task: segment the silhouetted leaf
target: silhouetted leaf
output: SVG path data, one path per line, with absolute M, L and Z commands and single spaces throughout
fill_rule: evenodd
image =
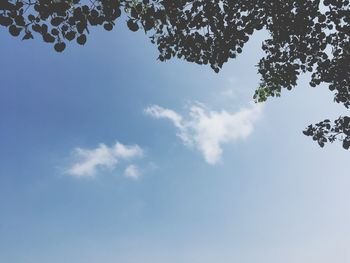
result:
M 7 16 L 0 15 L 0 25 L 7 27 L 8 26 L 12 24 L 12 19 L 9 17 L 5 17 Z
M 84 45 L 86 43 L 87 39 L 85 34 L 80 35 L 77 39 L 77 43 L 81 45 Z
M 349 149 L 350 145 L 350 141 L 346 140 L 344 140 L 343 143 L 343 148 L 347 150 Z
M 127 21 L 127 25 L 130 30 L 134 32 L 138 31 L 139 27 L 137 23 L 136 23 L 132 20 L 131 19 Z
M 63 42 L 58 42 L 60 43 L 56 43 L 54 46 L 54 48 L 57 52 L 61 52 L 66 48 L 66 44 Z
M 113 24 L 111 23 L 108 23 L 104 24 L 104 29 L 108 31 L 111 31 L 113 28 Z
M 60 17 L 55 17 L 51 19 L 51 24 L 54 26 L 59 26 L 64 20 L 64 18 Z
M 71 41 L 75 38 L 76 34 L 76 32 L 72 31 L 70 31 L 65 34 L 65 38 L 70 41 Z
M 12 36 L 19 36 L 19 35 L 22 30 L 22 28 L 20 28 L 14 25 L 12 25 L 9 27 L 9 31 Z

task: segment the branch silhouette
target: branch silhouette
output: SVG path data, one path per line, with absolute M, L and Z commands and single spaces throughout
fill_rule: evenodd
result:
M 82 46 L 86 43 L 90 27 L 101 26 L 110 32 L 119 18 L 125 18 L 128 28 L 132 31 L 143 29 L 158 48 L 160 62 L 176 57 L 199 64 L 209 65 L 217 73 L 228 60 L 239 55 L 255 31 L 264 30 L 268 31 L 270 37 L 261 44 L 266 56 L 262 57 L 257 65 L 261 78 L 261 83 L 254 95 L 255 102 L 262 102 L 270 97 L 279 96 L 284 88 L 291 90 L 296 86 L 299 75 L 307 72 L 311 73 L 310 86 L 315 87 L 324 82 L 334 94 L 334 101 L 350 108 L 350 0 L 289 0 L 281 1 L 247 0 L 175 0 L 81 0 L 1 0 L 0 5 L 0 25 L 7 27 L 10 34 L 25 40 L 40 36 L 44 42 L 52 43 L 56 52 L 62 52 L 68 43 L 74 40 Z M 329 119 L 307 128 L 304 133 L 312 137 L 323 147 L 326 142 L 334 142 L 336 138 L 343 142 L 344 149 L 349 149 L 349 139 L 348 117 L 341 117 L 332 124 Z

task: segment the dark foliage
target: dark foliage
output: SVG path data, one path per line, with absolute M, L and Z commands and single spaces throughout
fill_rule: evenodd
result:
M 176 57 L 200 64 L 210 65 L 216 73 L 229 58 L 234 58 L 241 53 L 244 46 L 254 32 L 265 28 L 271 35 L 262 44 L 265 55 L 258 64 L 258 70 L 261 75 L 261 86 L 255 91 L 254 99 L 259 103 L 271 96 L 279 96 L 283 87 L 289 90 L 295 87 L 300 73 L 311 73 L 310 86 L 315 87 L 324 82 L 334 94 L 334 100 L 348 108 L 350 103 L 350 0 L 287 0 L 283 1 L 243 0 L 114 0 L 0 0 L 0 25 L 7 27 L 10 35 L 19 36 L 24 40 L 31 39 L 36 35 L 41 36 L 44 42 L 53 43 L 55 51 L 62 52 L 66 47 L 66 43 L 74 40 L 82 46 L 86 43 L 90 27 L 100 25 L 107 31 L 111 31 L 117 19 L 125 12 L 126 24 L 131 31 L 138 31 L 141 27 L 150 37 L 152 42 L 157 45 L 159 52 L 159 60 L 164 61 Z M 332 126 L 328 120 L 309 127 L 304 133 L 313 137 L 322 146 L 328 141 L 332 142 L 337 138 L 343 141 L 344 148 L 349 149 L 348 117 L 337 119 Z
M 350 147 L 350 117 L 344 116 L 346 117 L 341 117 L 335 120 L 334 124 L 332 127 L 330 120 L 325 120 L 321 122 L 314 125 L 309 125 L 303 133 L 307 136 L 312 136 L 313 140 L 317 142 L 323 148 L 326 142 L 333 142 L 337 139 L 343 141 L 343 148 L 348 150 Z

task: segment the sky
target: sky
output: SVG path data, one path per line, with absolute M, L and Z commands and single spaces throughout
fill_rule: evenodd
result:
M 343 150 L 340 143 L 321 148 L 301 132 L 306 126 L 327 118 L 334 119 L 349 112 L 333 102 L 333 94 L 325 87 L 309 88 L 307 76 L 302 77 L 294 91 L 283 91 L 281 98 L 272 98 L 260 106 L 253 103 L 252 96 L 259 83 L 256 65 L 263 54 L 260 47 L 266 33 L 256 34 L 236 60 L 231 60 L 218 75 L 207 67 L 176 60 L 161 63 L 157 58 L 157 50 L 142 33 L 129 32 L 121 20 L 114 31 L 92 30 L 86 46 L 69 45 L 63 54 L 59 54 L 39 39 L 25 42 L 12 37 L 1 29 L 0 142 L 0 262 L 15 263 L 61 262 L 90 263 L 102 262 L 187 263 L 237 262 L 244 263 L 309 263 L 350 263 L 350 204 L 349 152 Z

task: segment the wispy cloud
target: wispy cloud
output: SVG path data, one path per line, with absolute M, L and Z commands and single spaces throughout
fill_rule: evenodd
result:
M 145 109 L 145 113 L 157 119 L 168 119 L 173 123 L 177 130 L 177 136 L 181 138 L 185 145 L 189 146 L 193 146 L 201 152 L 208 164 L 216 164 L 220 159 L 222 155 L 222 145 L 231 142 L 248 137 L 253 131 L 255 122 L 261 117 L 262 106 L 258 104 L 251 105 L 250 107 L 240 109 L 238 112 L 231 113 L 224 110 L 218 111 L 209 110 L 204 104 L 197 104 L 190 106 L 189 116 L 186 120 L 178 113 L 170 109 L 163 108 L 157 105 L 153 105 Z
M 76 162 L 72 164 L 70 168 L 66 170 L 66 174 L 76 177 L 94 177 L 99 171 L 104 169 L 113 170 L 120 161 L 125 160 L 130 160 L 134 158 L 143 156 L 143 150 L 137 145 L 124 145 L 118 142 L 116 142 L 114 146 L 109 147 L 104 144 L 99 144 L 97 148 L 93 149 L 75 148 L 73 152 L 74 158 Z
M 124 172 L 124 175 L 129 178 L 137 180 L 138 179 L 139 179 L 141 174 L 140 173 L 139 169 L 136 165 L 132 164 L 128 166 L 127 166 Z

